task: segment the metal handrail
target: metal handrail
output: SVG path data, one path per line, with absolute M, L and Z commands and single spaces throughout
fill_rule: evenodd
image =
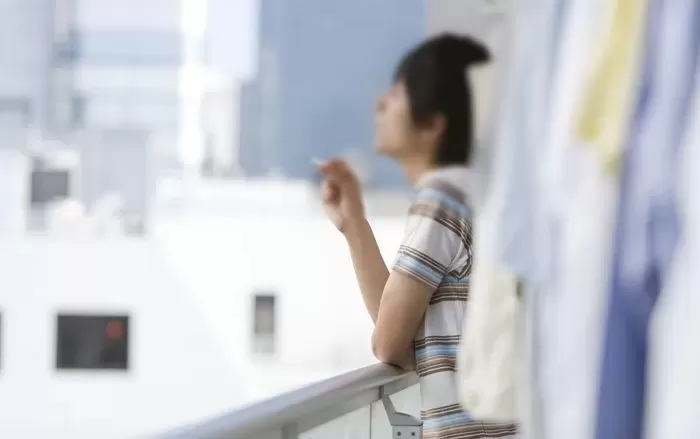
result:
M 295 439 L 302 433 L 378 401 L 384 397 L 400 391 L 417 383 L 417 375 L 383 364 L 375 364 L 340 375 L 272 398 L 233 412 L 161 435 L 161 439 Z

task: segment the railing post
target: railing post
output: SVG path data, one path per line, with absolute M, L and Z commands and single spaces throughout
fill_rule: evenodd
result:
M 391 426 L 392 426 L 392 438 L 397 439 L 422 439 L 422 421 L 410 415 L 396 411 L 392 401 L 388 395 L 382 395 L 382 401 Z
M 282 428 L 281 434 L 281 438 L 284 439 L 298 439 L 299 435 L 298 429 L 296 424 L 288 424 Z

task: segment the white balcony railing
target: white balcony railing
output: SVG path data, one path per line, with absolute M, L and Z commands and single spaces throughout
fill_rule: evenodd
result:
M 416 374 L 404 372 L 383 364 L 379 364 L 360 369 L 272 398 L 233 412 L 161 435 L 160 439 L 357 439 L 395 438 L 400 439 L 420 439 L 422 435 L 422 425 L 418 418 L 420 403 Z

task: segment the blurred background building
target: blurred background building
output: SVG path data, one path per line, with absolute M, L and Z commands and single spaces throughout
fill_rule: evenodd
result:
M 365 170 L 368 185 L 397 187 L 404 183 L 396 169 L 374 155 L 372 149 L 373 115 L 375 98 L 389 86 L 397 57 L 426 34 L 425 2 L 421 0 L 391 0 L 380 2 L 361 0 L 352 2 L 308 0 L 289 2 L 281 0 L 261 0 L 256 73 L 243 87 L 241 106 L 241 164 L 247 175 L 256 176 L 277 173 L 293 178 L 310 179 L 315 176 L 310 157 L 324 158 L 346 154 Z

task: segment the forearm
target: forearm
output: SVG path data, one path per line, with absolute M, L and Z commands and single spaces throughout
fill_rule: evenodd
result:
M 349 225 L 344 233 L 348 244 L 356 276 L 365 305 L 372 319 L 376 323 L 383 291 L 389 277 L 389 271 L 382 257 L 375 237 L 369 224 L 365 219 Z

